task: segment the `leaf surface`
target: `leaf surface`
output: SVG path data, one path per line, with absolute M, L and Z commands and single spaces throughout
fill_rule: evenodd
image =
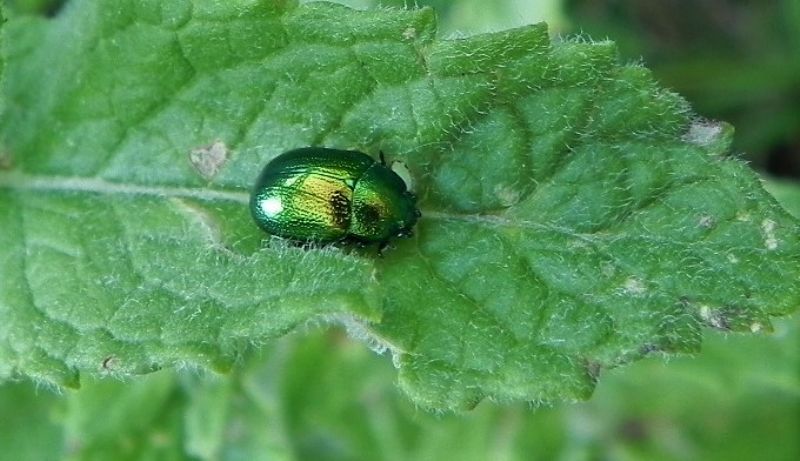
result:
M 75 0 L 52 20 L 19 16 L 9 23 L 9 63 L 3 92 L 8 100 L 0 131 L 9 166 L 0 175 L 0 377 L 27 376 L 64 385 L 77 385 L 80 373 L 126 375 L 184 363 L 226 370 L 247 348 L 308 322 L 337 321 L 378 350 L 390 350 L 399 371 L 400 385 L 417 404 L 434 409 L 466 408 L 484 399 L 537 401 L 585 399 L 591 392 L 600 371 L 657 352 L 697 351 L 705 325 L 724 330 L 767 331 L 771 316 L 788 314 L 800 303 L 800 229 L 797 221 L 780 208 L 741 161 L 727 157 L 732 128 L 696 119 L 682 98 L 658 87 L 644 67 L 619 64 L 613 43 L 576 40 L 550 42 L 543 24 L 457 40 L 437 40 L 432 10 L 359 12 L 328 3 L 260 2 L 120 2 Z M 423 215 L 413 239 L 398 241 L 383 257 L 350 248 L 300 248 L 262 235 L 247 216 L 247 191 L 264 163 L 284 150 L 307 145 L 353 148 L 405 162 L 415 180 Z

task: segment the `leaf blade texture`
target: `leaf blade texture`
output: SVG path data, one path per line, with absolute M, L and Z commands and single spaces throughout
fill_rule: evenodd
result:
M 432 10 L 359 12 L 326 3 L 260 2 L 146 4 L 73 1 L 53 20 L 18 17 L 11 22 L 1 147 L 14 165 L 0 172 L 0 317 L 0 378 L 23 376 L 64 385 L 78 385 L 80 373 L 129 375 L 178 364 L 227 370 L 249 347 L 310 322 L 338 321 L 375 348 L 392 352 L 401 386 L 417 404 L 434 409 L 468 408 L 484 398 L 538 402 L 587 398 L 601 370 L 657 352 L 698 351 L 704 327 L 741 331 L 769 330 L 769 317 L 795 311 L 800 297 L 798 224 L 761 187 L 755 174 L 727 154 L 732 128 L 698 119 L 681 97 L 660 88 L 643 66 L 620 64 L 613 43 L 580 40 L 550 41 L 544 24 L 454 40 L 437 39 Z M 405 162 L 415 180 L 423 215 L 414 239 L 399 241 L 382 257 L 339 248 L 303 248 L 264 238 L 246 215 L 247 191 L 262 165 L 280 152 L 305 145 L 354 148 Z

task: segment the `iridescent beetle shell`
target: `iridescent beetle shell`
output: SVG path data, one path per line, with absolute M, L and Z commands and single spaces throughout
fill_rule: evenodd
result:
M 251 196 L 250 209 L 255 222 L 267 233 L 295 240 L 325 243 L 344 240 L 385 244 L 393 237 L 409 236 L 420 215 L 416 205 L 416 199 L 399 176 L 384 164 L 361 152 L 317 147 L 309 147 L 288 151 L 271 160 L 261 172 Z

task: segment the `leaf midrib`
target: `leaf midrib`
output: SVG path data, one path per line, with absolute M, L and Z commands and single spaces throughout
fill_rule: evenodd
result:
M 31 175 L 13 171 L 11 172 L 0 172 L 0 190 L 61 192 L 68 193 L 79 192 L 102 195 L 145 196 L 167 198 L 190 198 L 205 201 L 224 201 L 238 203 L 245 205 L 249 203 L 249 192 L 241 189 L 222 190 L 205 187 L 183 187 L 160 185 L 144 185 L 109 181 L 104 179 L 92 177 L 45 175 Z M 496 227 L 511 227 L 553 232 L 575 238 L 589 244 L 597 243 L 595 235 L 575 232 L 574 229 L 547 223 L 540 223 L 524 220 L 513 220 L 499 215 L 488 213 L 459 213 L 423 208 L 421 212 L 425 218 L 438 221 L 457 221 Z
M 108 181 L 100 178 L 90 177 L 46 175 L 30 175 L 16 171 L 0 172 L 0 190 L 61 192 L 68 193 L 80 192 L 99 195 L 145 196 L 167 198 L 189 198 L 208 202 L 225 201 L 247 205 L 249 201 L 249 192 L 241 189 L 215 189 L 207 187 L 182 187 L 162 185 L 145 185 Z M 579 240 L 594 247 L 603 240 L 597 233 L 582 233 L 570 228 L 549 223 L 510 219 L 501 215 L 489 213 L 460 213 L 448 211 L 422 208 L 422 214 L 427 219 L 437 221 L 448 221 L 465 222 L 492 227 L 511 228 L 523 228 L 538 231 L 552 232 Z
M 207 201 L 228 201 L 246 204 L 249 202 L 249 193 L 245 191 L 212 189 L 207 187 L 186 187 L 147 185 L 113 182 L 98 178 L 71 176 L 58 176 L 30 175 L 16 172 L 4 173 L 0 172 L 0 190 L 68 192 L 82 192 L 103 195 L 119 195 L 192 198 Z
M 66 192 L 80 192 L 101 195 L 147 196 L 169 198 L 190 198 L 206 201 L 225 201 L 245 204 L 249 204 L 249 192 L 242 190 L 223 190 L 204 187 L 186 187 L 147 185 L 114 182 L 92 177 L 33 175 L 16 172 L 0 172 L 0 190 Z M 518 227 L 555 232 L 574 237 L 589 243 L 596 243 L 591 234 L 582 234 L 568 228 L 551 224 L 512 220 L 495 214 L 475 213 L 456 213 L 431 209 L 422 209 L 422 213 L 425 218 L 440 221 L 459 221 L 501 227 Z

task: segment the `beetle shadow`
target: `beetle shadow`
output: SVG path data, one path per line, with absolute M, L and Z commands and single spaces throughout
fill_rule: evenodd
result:
M 282 246 L 300 249 L 307 251 L 322 250 L 329 248 L 334 248 L 341 251 L 346 254 L 367 257 L 372 257 L 383 258 L 385 254 L 390 253 L 396 248 L 398 243 L 414 236 L 413 230 L 407 230 L 387 240 L 378 242 L 365 240 L 350 236 L 331 242 L 312 241 L 291 239 L 284 237 L 272 236 L 268 241 L 268 246 L 273 247 L 278 246 Z

